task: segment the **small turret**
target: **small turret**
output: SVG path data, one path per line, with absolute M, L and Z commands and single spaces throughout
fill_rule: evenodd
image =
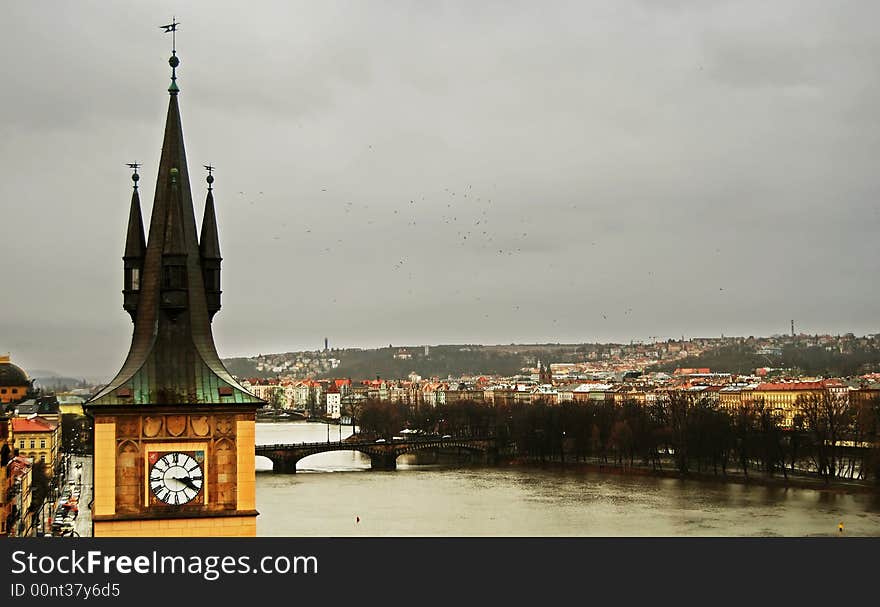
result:
M 222 258 L 220 252 L 218 231 L 212 188 L 214 180 L 212 173 L 214 167 L 210 165 L 204 165 L 209 174 L 206 179 L 208 186 L 205 208 L 199 243 L 201 262 L 209 317 L 212 321 L 214 315 L 221 309 L 221 292 L 220 274 Z
M 135 162 L 127 165 L 134 170 L 132 177 L 133 186 L 126 240 L 123 258 L 124 268 L 123 307 L 130 315 L 134 323 L 140 298 L 141 282 L 146 244 L 138 190 L 139 176 L 136 170 L 141 166 Z

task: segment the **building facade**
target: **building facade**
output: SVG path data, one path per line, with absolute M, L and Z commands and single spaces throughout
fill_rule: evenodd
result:
M 326 415 L 332 419 L 339 419 L 341 416 L 341 394 L 337 391 L 331 391 L 326 394 Z
M 31 536 L 35 534 L 35 515 L 31 510 L 33 469 L 30 460 L 23 456 L 15 456 L 4 467 L 4 481 L 3 490 L 5 494 L 5 502 L 2 507 L 5 517 L 0 527 L 5 535 L 12 537 L 20 537 Z
M 60 423 L 50 421 L 38 416 L 24 418 L 15 417 L 10 421 L 11 433 L 11 443 L 19 455 L 30 458 L 33 463 L 41 463 L 45 464 L 47 476 L 53 478 L 59 462 L 60 453 L 61 433 Z
M 825 383 L 821 381 L 799 381 L 793 382 L 761 383 L 748 393 L 748 400 L 743 399 L 743 404 L 763 402 L 765 407 L 769 407 L 776 411 L 781 417 L 781 422 L 784 427 L 791 427 L 796 413 L 799 400 L 812 396 L 819 396 L 827 390 Z

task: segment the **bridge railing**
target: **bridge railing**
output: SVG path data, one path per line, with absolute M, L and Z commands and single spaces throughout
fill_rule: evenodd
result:
M 329 445 L 357 447 L 374 446 L 384 444 L 412 444 L 464 442 L 493 440 L 495 437 L 459 437 L 447 438 L 436 437 L 432 438 L 407 439 L 400 441 L 386 441 L 378 444 L 375 440 L 371 441 L 359 441 L 355 442 L 345 441 L 341 441 L 277 444 L 256 445 L 255 448 L 259 450 L 267 450 L 299 448 L 303 449 L 312 448 L 325 447 Z

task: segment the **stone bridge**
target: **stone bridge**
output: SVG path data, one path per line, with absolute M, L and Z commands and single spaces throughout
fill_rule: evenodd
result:
M 443 438 L 438 437 L 385 441 L 368 441 L 364 440 L 350 441 L 288 444 L 258 445 L 255 450 L 256 455 L 267 457 L 273 464 L 273 473 L 296 473 L 296 463 L 301 459 L 314 454 L 333 451 L 356 451 L 369 455 L 371 462 L 371 470 L 396 470 L 396 459 L 401 455 L 427 449 L 464 451 L 480 454 L 486 462 L 493 463 L 497 457 L 497 448 L 496 439 L 489 437 L 471 437 Z

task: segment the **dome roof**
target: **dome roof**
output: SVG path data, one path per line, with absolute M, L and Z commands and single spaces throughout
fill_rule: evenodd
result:
M 2 356 L 0 359 L 0 386 L 5 387 L 11 387 L 26 386 L 30 385 L 30 381 L 26 372 L 19 367 L 11 363 L 8 356 Z

